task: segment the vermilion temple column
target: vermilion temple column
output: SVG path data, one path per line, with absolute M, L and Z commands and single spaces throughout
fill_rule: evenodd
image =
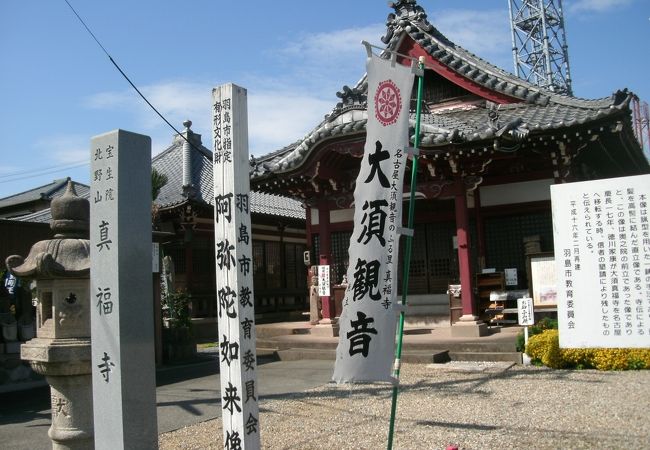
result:
M 452 336 L 459 337 L 473 337 L 482 336 L 487 334 L 487 325 L 480 321 L 476 312 L 473 294 L 474 284 L 472 277 L 468 231 L 469 227 L 468 212 L 466 193 L 462 177 L 455 178 L 455 213 L 457 233 L 458 255 L 461 290 L 462 315 L 459 320 L 452 325 Z
M 330 217 L 330 213 L 329 209 L 325 203 L 321 202 L 318 209 L 319 219 L 319 252 L 320 254 L 318 259 L 320 265 L 330 265 L 332 261 L 331 254 Z M 323 319 L 320 323 L 330 323 L 335 316 L 334 306 L 330 296 L 326 297 L 321 297 Z
M 330 209 L 325 201 L 318 204 L 318 212 L 319 248 L 318 263 L 321 265 L 330 265 L 333 261 L 331 253 Z M 331 336 L 338 336 L 338 328 L 337 321 L 335 317 L 335 309 L 333 295 L 320 297 L 322 308 L 322 318 L 316 326 L 312 329 L 311 334 Z

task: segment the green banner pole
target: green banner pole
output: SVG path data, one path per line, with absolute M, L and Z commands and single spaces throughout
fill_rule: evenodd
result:
M 395 363 L 393 369 L 393 377 L 395 378 L 392 395 L 391 413 L 388 440 L 388 450 L 392 449 L 399 388 L 399 382 L 404 324 L 405 316 L 405 309 L 407 302 L 407 295 L 409 279 L 409 273 L 413 236 L 410 234 L 406 236 L 405 249 L 403 272 L 403 281 L 401 301 L 402 309 L 399 317 L 396 342 Z M 416 110 L 415 127 L 414 148 L 419 152 L 420 136 L 420 125 L 424 75 L 424 57 L 420 57 L 418 63 L 420 71 L 418 75 L 418 86 Z M 412 230 L 414 225 L 415 201 L 415 189 L 417 181 L 418 155 L 414 154 L 412 159 L 408 222 L 408 229 Z

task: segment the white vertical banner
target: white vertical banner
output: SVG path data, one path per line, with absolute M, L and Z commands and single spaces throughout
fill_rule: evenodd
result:
M 216 280 L 220 358 L 221 404 L 222 412 L 224 449 L 260 449 L 258 390 L 256 372 L 256 339 L 254 319 L 254 307 L 252 246 L 247 117 L 247 93 L 245 89 L 233 84 L 226 84 L 213 89 L 214 189 L 214 205 Z
M 337 382 L 376 381 L 392 381 L 391 370 L 394 359 L 396 322 L 398 312 L 394 308 L 397 290 L 398 256 L 398 230 L 402 223 L 402 205 L 403 179 L 407 156 L 405 151 L 409 141 L 409 109 L 414 77 L 411 68 L 373 56 L 367 60 L 368 92 L 368 106 L 367 139 L 354 194 L 355 208 L 353 233 L 350 240 L 347 278 L 349 282 L 343 302 L 343 311 L 340 318 L 339 338 L 333 380 Z
M 557 302 L 560 348 L 580 348 L 601 347 L 605 348 L 650 347 L 650 227 L 647 201 L 650 196 L 650 175 L 633 176 L 564 184 L 551 186 L 556 271 L 557 275 Z

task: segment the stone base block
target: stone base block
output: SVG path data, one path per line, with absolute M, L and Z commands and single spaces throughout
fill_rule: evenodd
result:
M 334 321 L 329 321 L 329 323 L 324 323 L 321 319 L 321 322 L 310 329 L 310 334 L 316 336 L 335 337 L 339 337 L 339 325 Z
M 467 338 L 480 337 L 488 335 L 488 331 L 487 324 L 479 321 L 465 321 L 459 320 L 451 326 L 451 337 L 460 337 Z

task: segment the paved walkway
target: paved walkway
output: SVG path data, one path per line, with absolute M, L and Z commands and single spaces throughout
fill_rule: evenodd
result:
M 163 367 L 157 371 L 157 409 L 159 434 L 220 417 L 218 401 L 219 380 L 217 347 L 204 350 L 202 362 L 180 366 Z M 51 445 L 47 433 L 50 423 L 50 410 L 49 387 L 45 386 L 25 391 L 0 394 L 0 435 L 2 439 L 1 448 L 11 450 L 50 449 Z M 260 362 L 258 372 L 261 402 L 279 399 L 327 384 L 330 380 L 333 368 L 333 359 L 318 360 L 276 361 L 260 352 Z M 513 346 L 520 327 L 494 328 L 489 336 L 471 339 L 451 337 L 450 327 L 410 329 L 404 337 L 404 350 L 416 350 L 476 348 L 476 345 L 491 346 Z M 278 348 L 316 348 L 335 349 L 339 338 L 325 335 L 320 329 L 314 333 L 311 326 L 303 321 L 278 324 L 258 325 L 258 347 L 274 345 Z
M 157 371 L 157 413 L 159 434 L 220 417 L 220 407 L 218 401 L 220 381 L 218 371 L 218 360 L 216 356 L 203 362 L 184 366 L 168 367 Z M 50 407 L 49 386 L 25 391 L 0 394 L 0 447 L 4 450 L 30 450 L 51 449 L 51 442 L 47 435 L 50 424 Z M 332 361 L 273 361 L 261 358 L 258 368 L 259 395 L 262 405 L 267 401 L 282 398 L 290 394 L 303 392 L 329 382 L 333 369 Z

